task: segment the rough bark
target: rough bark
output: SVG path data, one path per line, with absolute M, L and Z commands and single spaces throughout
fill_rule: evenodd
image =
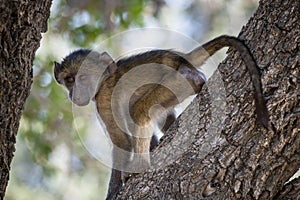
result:
M 0 60 L 0 96 L 1 100 L 0 111 L 0 192 L 0 199 L 4 198 L 5 192 L 9 178 L 10 165 L 13 157 L 15 149 L 16 135 L 18 130 L 20 118 L 22 113 L 25 101 L 29 94 L 32 82 L 32 68 L 34 56 L 40 41 L 42 32 L 46 32 L 47 28 L 47 22 L 50 12 L 51 0 L 40 1 L 18 0 L 19 1 L 2 0 L 0 3 Z
M 266 99 L 270 117 L 270 130 L 258 127 L 255 121 L 255 111 L 250 77 L 237 52 L 230 49 L 227 58 L 219 67 L 220 74 L 216 73 L 208 82 L 206 87 L 171 128 L 156 151 L 157 152 L 164 148 L 166 154 L 164 158 L 166 162 L 173 153 L 182 151 L 176 160 L 161 168 L 136 175 L 129 179 L 118 195 L 116 199 L 274 199 L 296 199 L 300 197 L 299 179 L 284 185 L 289 179 L 300 167 L 300 109 L 299 95 L 300 81 L 299 69 L 300 51 L 300 0 L 262 0 L 255 14 L 243 28 L 239 36 L 249 46 L 260 68 L 264 94 Z M 187 145 L 187 149 L 180 148 Z M 175 142 L 171 138 L 177 138 Z
M 292 181 L 285 185 L 284 186 L 280 192 L 276 195 L 274 199 L 277 200 L 283 200 L 281 199 L 290 200 L 299 200 L 300 196 L 299 194 L 300 188 L 300 178 L 299 178 L 292 180 Z

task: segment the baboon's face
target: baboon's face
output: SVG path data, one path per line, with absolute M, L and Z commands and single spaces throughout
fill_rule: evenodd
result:
M 69 97 L 71 101 L 75 104 L 79 106 L 86 106 L 95 95 L 100 84 L 103 78 L 108 76 L 112 71 L 107 69 L 113 65 L 115 65 L 111 57 L 105 52 L 101 54 L 88 50 L 79 50 L 72 53 L 65 58 L 61 64 L 55 61 L 54 73 L 56 81 L 67 89 L 69 93 Z

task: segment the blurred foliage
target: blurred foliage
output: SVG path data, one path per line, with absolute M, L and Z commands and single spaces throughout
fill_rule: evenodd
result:
M 83 47 L 88 47 L 90 43 L 94 42 L 98 36 L 104 33 L 109 34 L 115 30 L 127 29 L 129 25 L 138 26 L 143 26 L 143 19 L 142 14 L 148 1 L 140 0 L 129 0 L 125 1 L 115 0 L 88 0 L 84 1 L 76 0 L 68 0 L 66 1 L 60 1 L 55 5 L 57 9 L 52 14 L 50 22 L 57 32 L 61 32 L 68 35 L 68 38 L 76 45 Z
M 108 174 L 109 170 L 94 159 L 89 154 L 84 148 L 78 135 L 74 132 L 72 107 L 67 94 L 53 79 L 53 60 L 59 60 L 75 48 L 92 47 L 96 40 L 103 40 L 112 35 L 121 31 L 139 27 L 152 26 L 172 29 L 192 37 L 198 40 L 209 32 L 213 35 L 223 33 L 231 27 L 230 23 L 234 18 L 242 18 L 231 15 L 237 13 L 246 19 L 238 24 L 238 32 L 241 25 L 245 23 L 257 5 L 257 0 L 248 1 L 228 0 L 224 1 L 216 0 L 191 0 L 187 1 L 155 0 L 88 0 L 84 1 L 76 0 L 53 0 L 49 22 L 49 31 L 43 35 L 43 41 L 34 61 L 34 80 L 31 93 L 26 103 L 18 135 L 16 156 L 13 161 L 11 178 L 6 196 L 6 200 L 39 199 L 99 199 L 100 195 L 104 196 L 107 188 Z M 82 126 L 80 131 L 84 132 L 86 127 Z M 235 10 L 231 7 L 237 6 Z

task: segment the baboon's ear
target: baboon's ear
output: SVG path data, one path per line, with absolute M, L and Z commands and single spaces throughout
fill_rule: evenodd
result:
M 114 61 L 110 55 L 106 52 L 104 52 L 100 54 L 100 60 L 105 64 L 103 65 L 107 65 L 108 67 L 108 73 L 111 75 L 116 71 L 117 67 Z
M 59 79 L 59 74 L 61 71 L 61 64 L 59 64 L 59 63 L 55 61 L 54 64 L 54 76 L 56 81 L 60 84 L 62 84 L 62 83 Z

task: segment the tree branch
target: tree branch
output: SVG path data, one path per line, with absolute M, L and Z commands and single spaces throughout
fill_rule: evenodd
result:
M 271 130 L 258 127 L 255 122 L 255 109 L 250 77 L 237 52 L 229 50 L 227 59 L 219 66 L 220 77 L 217 71 L 206 85 L 204 89 L 170 129 L 160 145 L 155 151 L 153 158 L 159 158 L 155 163 L 156 168 L 150 171 L 135 176 L 129 179 L 117 197 L 117 199 L 225 199 L 272 199 L 281 191 L 285 183 L 298 169 L 300 165 L 300 115 L 299 90 L 300 86 L 299 65 L 300 56 L 299 49 L 300 37 L 299 0 L 278 0 L 272 1 L 262 0 L 257 11 L 240 33 L 240 38 L 244 40 L 251 50 L 260 68 L 264 92 L 270 116 Z

